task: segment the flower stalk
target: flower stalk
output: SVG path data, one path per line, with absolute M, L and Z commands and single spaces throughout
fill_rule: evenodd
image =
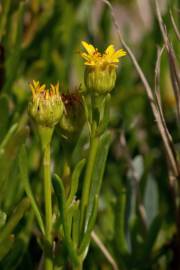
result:
M 90 129 L 90 142 L 89 153 L 86 168 L 83 185 L 81 198 L 80 221 L 80 234 L 84 238 L 81 244 L 81 248 L 83 242 L 83 249 L 81 249 L 81 267 L 86 256 L 90 241 L 91 232 L 94 226 L 97 212 L 97 207 L 99 194 L 103 176 L 108 150 L 110 143 L 110 137 L 107 132 L 107 128 L 109 120 L 109 109 L 110 93 L 114 88 L 116 80 L 116 72 L 120 57 L 126 56 L 126 52 L 122 49 L 115 51 L 114 46 L 112 45 L 108 46 L 104 53 L 100 53 L 94 46 L 83 41 L 82 44 L 86 51 L 81 53 L 82 58 L 85 60 L 85 67 L 84 80 L 86 88 L 91 100 L 90 106 L 85 102 L 86 111 Z M 107 142 L 107 147 L 103 144 L 103 142 Z M 104 155 L 101 160 L 100 155 Z
M 45 211 L 45 236 L 47 244 L 47 246 L 52 246 L 52 200 L 51 181 L 50 162 L 50 144 L 49 142 L 43 150 L 43 169 L 44 191 Z M 46 252 L 45 250 L 45 270 L 52 270 L 53 268 L 53 263 L 50 255 L 48 251 L 49 250 L 48 248 Z
M 87 208 L 89 196 L 89 192 L 91 183 L 92 176 L 94 168 L 96 155 L 98 147 L 98 142 L 99 142 L 98 138 L 95 134 L 91 137 L 90 142 L 90 146 L 88 159 L 85 173 L 84 182 L 82 193 L 81 206 L 81 220 L 80 222 L 82 234 L 84 231 L 84 221 L 85 213 Z
M 54 127 L 58 124 L 62 139 L 73 142 L 77 137 L 84 124 L 84 115 L 86 115 L 90 133 L 90 143 L 83 184 L 80 202 L 76 199 L 75 194 L 78 189 L 78 184 L 80 175 L 82 168 L 83 160 L 76 166 L 72 175 L 70 196 L 66 198 L 64 183 L 58 175 L 54 175 L 53 181 L 53 185 L 57 201 L 64 234 L 63 240 L 71 260 L 71 265 L 74 270 L 83 270 L 83 262 L 87 254 L 90 242 L 91 234 L 95 224 L 98 206 L 98 200 L 104 172 L 109 147 L 111 140 L 110 135 L 107 131 L 109 119 L 109 109 L 110 93 L 115 86 L 117 65 L 120 57 L 126 55 L 126 52 L 121 49 L 116 52 L 113 45 L 108 46 L 104 53 L 100 53 L 97 48 L 85 42 L 81 42 L 86 51 L 80 54 L 85 60 L 86 67 L 84 77 L 85 83 L 90 99 L 81 96 L 80 91 L 59 95 L 59 84 L 51 85 L 49 89 L 46 89 L 46 85 L 42 85 L 38 82 L 34 81 L 30 86 L 32 93 L 32 98 L 29 104 L 29 113 L 36 124 L 42 146 L 43 158 L 43 181 L 44 195 L 45 215 L 44 252 L 45 256 L 44 267 L 45 270 L 53 270 L 55 262 L 53 261 L 52 252 L 53 237 L 52 230 L 53 225 L 52 220 L 52 194 L 51 171 L 51 143 Z M 65 169 L 68 162 L 68 157 L 65 163 Z M 65 265 L 68 261 L 64 261 Z
M 62 116 L 63 111 L 64 107 L 61 98 L 59 94 L 59 84 L 51 85 L 50 89 L 46 89 L 46 85 L 40 85 L 39 82 L 34 81 L 30 86 L 32 93 L 32 99 L 29 105 L 29 113 L 30 115 L 36 123 L 42 147 L 43 155 L 43 182 L 44 192 L 45 214 L 45 236 L 44 249 L 45 255 L 44 270 L 53 270 L 52 249 L 52 196 L 51 175 L 51 171 L 50 146 L 55 125 L 58 123 Z

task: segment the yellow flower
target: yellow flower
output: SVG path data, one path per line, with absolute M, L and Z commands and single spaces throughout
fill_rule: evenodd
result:
M 32 118 L 40 125 L 49 127 L 53 127 L 60 119 L 62 115 L 63 111 L 63 103 L 61 98 L 59 94 L 59 84 L 58 82 L 55 86 L 51 84 L 50 89 L 46 89 L 46 85 L 45 84 L 41 85 L 38 81 L 32 81 L 34 82 L 30 83 L 30 88 L 32 92 L 32 99 L 29 104 L 29 113 Z
M 59 96 L 59 84 L 58 82 L 55 86 L 51 84 L 50 89 L 51 90 L 47 89 L 46 90 L 46 86 L 45 84 L 41 85 L 40 85 L 39 81 L 37 81 L 33 80 L 33 82 L 29 84 L 32 94 L 33 98 L 34 99 L 38 97 L 40 98 L 44 98 L 46 99 L 50 98 L 54 96 Z
M 119 62 L 119 58 L 125 56 L 126 52 L 122 49 L 120 49 L 116 51 L 115 50 L 113 45 L 109 45 L 105 51 L 104 53 L 100 53 L 97 48 L 96 48 L 92 45 L 82 40 L 82 44 L 86 51 L 81 53 L 82 58 L 86 59 L 85 60 L 85 67 L 86 65 L 84 80 L 85 80 L 85 84 L 88 90 L 100 94 L 104 94 L 111 91 L 114 88 L 116 79 L 116 71 L 117 65 Z
M 113 45 L 109 45 L 103 54 L 100 53 L 97 48 L 96 48 L 92 45 L 84 41 L 82 41 L 82 44 L 84 48 L 85 48 L 87 52 L 83 52 L 82 51 L 81 56 L 86 60 L 85 65 L 93 67 L 99 67 L 104 68 L 107 66 L 117 67 L 117 63 L 119 62 L 119 58 L 125 56 L 126 54 L 126 52 L 122 49 L 120 49 L 116 51 L 115 50 Z

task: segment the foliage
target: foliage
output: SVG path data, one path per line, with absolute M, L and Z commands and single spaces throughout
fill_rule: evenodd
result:
M 60 0 L 40 0 L 22 1 L 2 0 L 0 4 L 0 184 L 1 188 L 0 205 L 0 270 L 42 269 L 43 251 L 49 253 L 49 247 L 44 238 L 45 229 L 44 200 L 42 182 L 43 177 L 41 148 L 40 141 L 34 122 L 30 120 L 27 110 L 30 97 L 29 82 L 36 80 L 47 84 L 60 82 L 60 92 L 66 94 L 80 87 L 83 98 L 83 103 L 87 121 L 84 126 L 76 124 L 80 130 L 71 136 L 63 136 L 60 127 L 55 128 L 51 148 L 51 165 L 53 189 L 52 197 L 53 205 L 53 249 L 49 255 L 54 261 L 54 269 L 78 269 L 79 261 L 84 261 L 84 269 L 121 269 L 143 270 L 172 269 L 180 268 L 180 241 L 179 192 L 180 184 L 179 149 L 180 91 L 179 78 L 179 20 L 178 0 L 163 1 L 159 12 L 157 1 L 148 1 L 147 6 L 143 7 L 143 1 L 132 1 L 116 0 L 110 2 L 97 0 Z M 110 44 L 114 44 L 117 49 L 123 47 L 129 56 L 120 61 L 115 88 L 110 95 L 91 100 L 85 91 L 83 62 L 80 56 L 81 40 L 86 40 L 102 51 Z M 88 149 L 94 135 L 94 146 L 95 152 L 93 170 L 88 169 L 88 155 L 94 156 Z M 91 175 L 90 184 L 83 188 L 83 180 Z

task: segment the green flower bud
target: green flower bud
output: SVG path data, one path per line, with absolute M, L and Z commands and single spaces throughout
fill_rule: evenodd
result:
M 59 84 L 55 85 L 51 85 L 50 90 L 46 89 L 46 86 L 44 85 L 41 86 L 38 82 L 33 81 L 33 83 L 29 85 L 32 91 L 32 100 L 30 101 L 28 110 L 30 115 L 38 125 L 52 128 L 57 124 L 62 116 L 63 112 L 63 108 L 64 108 L 62 100 L 59 94 Z
M 93 91 L 99 94 L 102 94 L 110 92 L 114 88 L 116 80 L 116 70 L 115 68 L 110 66 L 106 66 L 104 69 L 98 68 L 94 68 L 87 66 L 85 70 L 84 81 L 85 79 L 85 84 L 88 90 Z

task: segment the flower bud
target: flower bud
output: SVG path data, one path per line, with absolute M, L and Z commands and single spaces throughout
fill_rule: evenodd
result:
M 49 90 L 47 90 L 45 85 L 40 86 L 39 82 L 33 81 L 33 82 L 30 86 L 32 93 L 32 99 L 29 104 L 29 112 L 30 116 L 34 119 L 37 124 L 41 126 L 53 128 L 59 121 L 62 115 L 64 106 L 61 98 L 59 94 L 59 84 L 53 85 L 52 84 Z
M 116 69 L 113 67 L 108 67 L 108 66 L 103 69 L 99 68 L 92 68 L 88 66 L 87 66 L 85 70 L 84 81 L 85 79 L 85 84 L 88 90 L 93 91 L 97 93 L 102 94 L 112 91 L 113 87 L 114 88 L 116 80 Z
M 77 134 L 78 135 L 81 130 L 85 120 L 84 107 L 83 108 L 82 98 L 79 92 L 77 91 L 73 93 L 62 94 L 62 100 L 64 104 L 64 112 L 62 117 L 60 121 L 60 125 L 61 135 L 65 138 L 75 138 Z

